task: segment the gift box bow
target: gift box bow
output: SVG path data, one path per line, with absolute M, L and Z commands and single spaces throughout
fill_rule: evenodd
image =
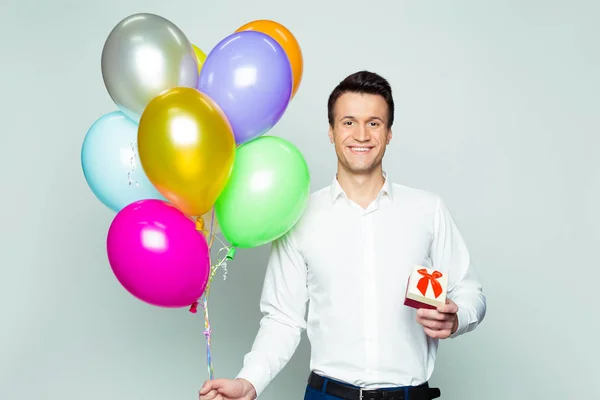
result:
M 430 282 L 436 299 L 438 297 L 442 294 L 443 290 L 441 283 L 437 279 L 442 277 L 443 275 L 442 273 L 436 270 L 430 274 L 428 273 L 427 269 L 420 269 L 416 271 L 423 276 L 417 283 L 417 289 L 425 296 Z

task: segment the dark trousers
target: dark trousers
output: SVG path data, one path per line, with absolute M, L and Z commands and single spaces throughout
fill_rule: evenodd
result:
M 309 384 L 306 386 L 304 400 L 346 400 L 340 397 L 337 397 L 327 393 L 327 384 L 331 382 L 347 386 L 355 387 L 329 378 L 324 378 L 323 386 L 319 389 L 313 387 Z M 395 392 L 400 389 L 404 393 L 403 399 L 408 400 L 415 398 L 419 400 L 426 398 L 429 399 L 434 399 L 440 396 L 440 393 L 438 389 L 429 389 L 427 394 L 421 392 L 411 397 L 410 392 L 411 387 L 407 386 L 408 387 L 398 387 L 391 389 Z
M 338 397 L 332 396 L 328 394 L 323 394 L 307 385 L 305 393 L 304 400 L 343 400 Z

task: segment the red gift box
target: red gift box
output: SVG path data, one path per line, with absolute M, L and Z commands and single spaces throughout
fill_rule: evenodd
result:
M 417 265 L 415 265 L 411 274 L 408 280 L 405 296 L 405 300 L 404 305 L 418 309 L 420 308 L 435 309 L 439 306 L 445 304 L 446 300 L 448 280 L 447 275 L 437 270 Z

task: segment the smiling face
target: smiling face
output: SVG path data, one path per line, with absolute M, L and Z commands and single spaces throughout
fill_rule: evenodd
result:
M 337 99 L 333 109 L 333 126 L 330 126 L 329 133 L 330 141 L 335 144 L 339 167 L 343 168 L 351 174 L 369 174 L 381 169 L 382 160 L 387 146 L 392 138 L 392 133 L 388 125 L 388 106 L 384 98 L 380 95 L 351 92 L 346 92 Z

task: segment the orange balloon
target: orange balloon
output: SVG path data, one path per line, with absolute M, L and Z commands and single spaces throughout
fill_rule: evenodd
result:
M 292 97 L 295 95 L 301 82 L 303 73 L 303 56 L 298 42 L 292 33 L 284 26 L 272 20 L 255 20 L 240 27 L 234 32 L 249 31 L 257 31 L 265 34 L 271 37 L 281 45 L 287 55 L 291 65 L 293 78 Z

